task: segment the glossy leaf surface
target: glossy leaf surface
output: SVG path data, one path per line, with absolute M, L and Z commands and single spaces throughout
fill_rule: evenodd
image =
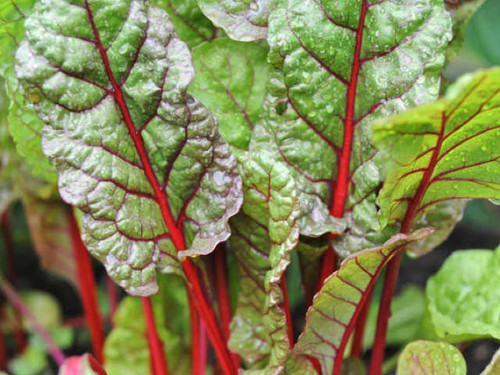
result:
M 153 0 L 152 3 L 165 10 L 166 10 L 170 17 L 171 21 L 180 37 L 190 47 L 194 47 L 206 41 L 213 40 L 216 36 L 216 29 L 209 19 L 206 18 L 198 7 L 196 0 Z
M 313 305 L 309 308 L 306 318 L 306 325 L 295 347 L 294 352 L 315 357 L 320 361 L 323 373 L 330 374 L 334 368 L 340 370 L 340 361 L 357 318 L 373 287 L 375 281 L 382 269 L 395 254 L 403 249 L 409 243 L 423 239 L 433 231 L 427 228 L 419 230 L 411 235 L 398 234 L 380 247 L 356 253 L 344 260 L 339 269 L 326 279 L 321 290 L 314 298 Z
M 318 235 L 327 232 L 331 214 L 336 217 L 344 217 L 344 210 L 367 231 L 379 228 L 376 213 L 375 198 L 382 178 L 374 159 L 375 151 L 370 141 L 371 123 L 376 119 L 435 99 L 439 90 L 439 76 L 444 63 L 444 52 L 450 36 L 451 22 L 442 1 L 432 0 L 406 1 L 316 1 L 287 0 L 278 2 L 270 17 L 268 40 L 271 48 L 270 60 L 278 70 L 270 79 L 269 117 L 256 134 L 256 142 L 266 148 L 274 146 L 282 159 L 291 166 L 298 183 L 304 220 L 301 224 L 301 233 L 308 235 Z M 366 248 L 361 240 L 359 250 Z
M 96 2 L 79 5 L 60 0 L 39 1 L 26 23 L 27 42 L 22 43 L 17 54 L 17 73 L 40 118 L 46 123 L 43 136 L 44 151 L 56 164 L 59 175 L 59 189 L 63 200 L 83 210 L 83 238 L 88 249 L 103 262 L 110 276 L 131 294 L 148 295 L 157 292 L 156 271 L 173 273 L 178 265 L 176 251 L 194 255 L 210 253 L 216 244 L 229 236 L 228 219 L 237 212 L 241 201 L 240 179 L 237 175 L 234 158 L 218 134 L 214 118 L 198 101 L 186 94 L 186 89 L 194 75 L 187 46 L 177 38 L 166 13 L 141 1 Z
M 386 182 L 379 198 L 382 209 L 382 220 L 389 223 L 399 221 L 408 226 L 413 219 L 421 220 L 423 215 L 438 204 L 452 199 L 483 198 L 500 198 L 500 69 L 493 69 L 464 77 L 448 89 L 447 97 L 431 105 L 420 107 L 376 125 L 373 139 L 390 160 L 387 165 L 388 174 Z
M 268 78 L 267 49 L 254 43 L 242 43 L 224 39 L 220 39 L 210 43 L 206 43 L 193 50 L 193 61 L 196 73 L 195 78 L 189 88 L 189 92 L 207 106 L 218 119 L 221 135 L 235 151 L 239 149 L 248 149 L 253 128 L 261 116 Z
M 407 345 L 401 354 L 398 360 L 397 375 L 436 375 L 441 374 L 466 375 L 466 366 L 465 361 L 461 353 L 457 348 L 450 344 L 442 342 L 422 341 L 416 341 Z
M 497 302 L 500 298 L 500 291 L 498 287 L 500 283 L 500 247 L 494 251 L 486 250 L 471 250 L 454 252 L 445 262 L 441 269 L 427 283 L 426 292 L 431 319 L 438 335 L 443 338 L 448 339 L 457 336 L 468 338 L 483 337 L 492 337 L 500 340 L 500 307 Z
M 220 0 L 197 0 L 199 6 L 205 15 L 217 26 L 222 28 L 228 35 L 232 39 L 246 42 L 266 38 L 269 13 L 272 0 L 240 0 L 236 1 Z

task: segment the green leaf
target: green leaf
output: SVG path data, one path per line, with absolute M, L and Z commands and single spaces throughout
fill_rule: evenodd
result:
M 88 354 L 85 354 L 81 356 L 73 356 L 67 359 L 64 363 L 59 370 L 58 375 L 106 375 L 106 372 L 92 356 Z
M 490 363 L 481 374 L 482 375 L 494 375 L 500 373 L 500 350 L 497 350 L 497 351 L 492 359 Z
M 269 21 L 270 62 L 278 69 L 270 79 L 268 107 L 268 117 L 255 132 L 255 143 L 266 149 L 275 148 L 279 157 L 291 166 L 297 181 L 304 218 L 301 224 L 301 234 L 318 235 L 329 231 L 330 213 L 337 217 L 347 216 L 347 220 L 361 225 L 364 232 L 381 229 L 377 219 L 376 197 L 382 177 L 374 157 L 375 150 L 371 143 L 371 125 L 374 120 L 402 111 L 417 104 L 432 101 L 437 97 L 446 46 L 451 36 L 451 22 L 441 0 L 397 1 L 370 2 L 366 0 L 348 1 L 320 1 L 282 0 L 273 8 Z M 359 250 L 364 249 L 369 242 L 358 241 Z
M 210 109 L 218 119 L 221 135 L 235 151 L 248 148 L 252 131 L 261 114 L 265 95 L 268 76 L 267 49 L 254 43 L 241 43 L 221 38 L 210 43 L 205 43 L 193 50 L 193 60 L 196 73 L 195 78 L 188 91 Z
M 449 89 L 446 97 L 433 104 L 420 107 L 377 124 L 374 129 L 374 141 L 387 157 L 387 178 L 379 198 L 381 209 L 381 220 L 388 223 L 401 222 L 405 231 L 411 228 L 413 222 L 427 222 L 425 215 L 439 209 L 436 204 L 456 199 L 481 198 L 500 198 L 500 127 L 497 122 L 500 117 L 500 69 L 492 69 L 463 77 Z
M 9 103 L 8 119 L 10 132 L 15 142 L 18 153 L 31 165 L 34 174 L 53 184 L 57 183 L 57 175 L 55 169 L 43 154 L 41 144 L 41 133 L 43 125 L 22 95 L 14 70 L 15 51 L 24 38 L 24 24 L 25 18 L 32 10 L 35 0 L 14 0 L 3 2 L 0 6 L 0 48 L 4 52 L 0 57 L 0 75 L 5 78 Z
M 399 357 L 397 371 L 397 375 L 438 375 L 443 374 L 466 375 L 466 364 L 462 355 L 458 349 L 452 345 L 443 342 L 421 341 L 416 341 L 407 345 Z
M 357 318 L 363 305 L 370 294 L 375 281 L 383 268 L 394 255 L 409 243 L 423 239 L 433 231 L 429 228 L 418 231 L 410 235 L 400 234 L 393 237 L 382 246 L 353 254 L 343 261 L 339 269 L 335 272 L 325 281 L 321 290 L 315 297 L 312 305 L 309 309 L 306 316 L 306 325 L 294 349 L 294 353 L 316 357 L 320 362 L 323 373 L 331 374 L 334 367 L 339 371 L 344 351 Z
M 500 340 L 500 307 L 498 303 L 500 296 L 500 247 L 494 251 L 486 250 L 471 250 L 454 252 L 445 262 L 441 269 L 427 283 L 426 292 L 431 319 L 437 333 L 441 338 L 453 340 L 453 336 L 467 336 L 463 339 L 469 339 L 481 337 L 492 337 Z
M 71 283 L 76 287 L 78 286 L 76 265 L 74 260 L 72 243 L 71 242 L 68 220 L 67 221 L 69 207 L 59 200 L 52 200 L 40 199 L 34 196 L 26 196 L 23 200 L 24 207 L 29 228 L 32 242 L 40 260 L 41 266 L 46 270 L 62 277 Z
M 140 299 L 133 297 L 127 297 L 122 300 L 113 318 L 114 327 L 106 339 L 104 350 L 106 369 L 109 375 L 139 375 L 148 374 L 150 370 L 150 354 L 147 341 L 146 326 Z M 153 300 L 153 309 L 156 325 L 160 339 L 164 346 L 169 368 L 172 374 L 186 375 L 190 373 L 190 363 L 189 350 L 182 341 L 182 337 L 187 335 L 185 330 L 181 336 L 169 328 L 169 319 L 175 319 L 175 310 L 164 309 L 162 298 L 155 296 Z M 178 281 L 171 278 L 172 282 L 169 287 L 185 292 Z M 168 305 L 178 309 L 178 301 L 172 299 L 168 301 Z
M 236 313 L 233 319 L 230 346 L 252 365 L 264 360 L 268 361 L 263 372 L 268 373 L 283 370 L 289 350 L 289 346 L 285 312 L 282 307 L 284 302 L 281 286 L 281 280 L 290 261 L 290 253 L 297 245 L 299 233 L 297 221 L 300 213 L 300 209 L 293 179 L 286 165 L 275 161 L 270 153 L 248 153 L 241 155 L 240 166 L 243 182 L 244 202 L 241 213 L 232 220 L 234 236 L 231 243 L 240 269 L 241 285 Z
M 203 14 L 199 8 L 195 0 L 153 0 L 152 3 L 157 6 L 167 11 L 174 26 L 176 31 L 181 39 L 192 48 L 206 41 L 213 40 L 216 36 L 217 30 L 207 18 Z
M 58 169 L 60 197 L 84 212 L 82 234 L 85 244 L 92 254 L 102 261 L 111 277 L 131 294 L 145 296 L 157 292 L 156 272 L 179 272 L 176 251 L 186 256 L 210 253 L 217 243 L 229 237 L 228 219 L 237 212 L 241 203 L 241 181 L 237 173 L 234 157 L 217 132 L 215 119 L 197 100 L 186 94 L 186 90 L 194 75 L 188 47 L 177 38 L 166 13 L 141 1 L 99 1 L 81 6 L 62 0 L 41 0 L 25 23 L 27 40 L 22 43 L 17 53 L 17 74 L 38 115 L 46 124 L 43 133 L 44 153 L 51 158 Z
M 455 58 L 462 48 L 464 43 L 466 30 L 470 20 L 475 13 L 485 2 L 485 0 L 470 0 L 462 2 L 461 4 L 446 4 L 452 16 L 453 26 L 453 38 L 448 47 L 446 58 L 446 65 Z
M 268 16 L 269 18 L 271 0 L 250 0 L 238 1 L 216 0 L 197 0 L 199 6 L 202 11 L 217 27 L 221 27 L 228 35 L 232 39 L 245 42 L 266 38 L 267 32 Z
M 391 306 L 392 313 L 387 332 L 387 346 L 399 346 L 420 338 L 420 329 L 424 315 L 426 306 L 426 301 L 424 291 L 418 287 L 410 285 L 405 287 L 400 294 L 394 297 Z M 370 308 L 365 330 L 363 346 L 366 349 L 372 348 L 373 340 L 375 335 L 377 318 L 379 307 L 379 303 L 377 300 Z M 425 241 L 424 239 L 418 243 Z
M 47 358 L 46 353 L 35 348 L 29 345 L 24 352 L 10 361 L 8 365 L 9 371 L 13 374 L 34 375 L 38 375 L 44 371 L 49 366 L 49 362 Z

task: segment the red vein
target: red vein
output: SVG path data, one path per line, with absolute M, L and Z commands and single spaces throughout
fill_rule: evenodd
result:
M 367 13 L 368 8 L 367 1 L 363 0 L 361 7 L 361 12 L 358 29 L 356 35 L 356 44 L 351 75 L 347 93 L 347 102 L 345 119 L 344 124 L 344 136 L 341 156 L 340 158 L 336 185 L 331 213 L 334 217 L 341 218 L 344 213 L 346 199 L 348 191 L 350 162 L 351 156 L 354 131 L 354 121 L 357 86 L 360 68 L 362 63 L 360 59 L 365 18 Z
M 173 217 L 166 194 L 164 193 L 154 172 L 141 136 L 136 128 L 132 119 L 120 86 L 116 81 L 109 62 L 107 55 L 100 38 L 99 32 L 95 24 L 92 12 L 89 5 L 88 0 L 85 0 L 85 6 L 94 36 L 107 74 L 113 89 L 112 94 L 122 114 L 124 120 L 144 168 L 144 172 L 150 183 L 153 189 L 164 220 L 170 232 L 172 241 L 177 251 L 182 251 L 186 249 L 185 242 L 182 231 L 176 224 Z M 182 262 L 183 269 L 190 284 L 188 289 L 192 295 L 193 299 L 202 319 L 204 319 L 212 343 L 226 374 L 236 374 L 236 370 L 219 328 L 212 309 L 206 298 L 194 265 L 188 258 Z

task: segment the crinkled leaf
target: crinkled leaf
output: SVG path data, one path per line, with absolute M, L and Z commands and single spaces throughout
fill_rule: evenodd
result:
M 495 375 L 499 373 L 500 373 L 500 350 L 497 350 L 490 363 L 483 371 L 480 375 Z
M 43 134 L 43 151 L 55 162 L 59 176 L 59 191 L 65 201 L 84 211 L 82 235 L 88 249 L 102 262 L 113 279 L 133 295 L 148 295 L 157 292 L 156 272 L 174 272 L 178 266 L 176 251 L 197 255 L 211 252 L 215 245 L 229 236 L 228 218 L 237 212 L 241 201 L 240 180 L 237 174 L 234 157 L 218 134 L 214 117 L 195 99 L 185 94 L 193 75 L 190 56 L 186 45 L 177 38 L 166 13 L 141 1 L 98 1 L 81 6 L 62 0 L 43 0 L 38 2 L 26 23 L 26 42 L 22 43 L 17 53 L 17 73 L 40 118 L 46 123 Z
M 452 17 L 453 25 L 453 38 L 448 47 L 446 58 L 446 62 L 447 64 L 456 57 L 462 48 L 465 40 L 465 32 L 470 20 L 475 13 L 485 2 L 485 0 L 467 0 L 460 3 L 453 1 L 445 2 Z
M 427 283 L 426 292 L 431 319 L 435 329 L 439 336 L 446 339 L 456 336 L 466 336 L 470 338 L 489 337 L 500 339 L 500 307 L 498 303 L 500 297 L 500 247 L 494 251 L 484 250 L 455 251 L 445 262 L 441 269 Z
M 391 306 L 391 318 L 389 322 L 386 342 L 388 346 L 399 346 L 420 338 L 420 329 L 424 315 L 426 306 L 425 294 L 423 290 L 415 286 L 410 285 L 404 288 L 400 294 L 394 297 Z M 377 301 L 371 305 L 368 316 L 366 326 L 363 343 L 363 347 L 367 349 L 371 348 L 373 343 L 373 339 L 375 335 L 379 303 Z M 426 241 L 424 239 L 418 243 Z
M 150 370 L 150 353 L 148 347 L 146 331 L 146 324 L 140 299 L 133 297 L 126 297 L 120 304 L 113 318 L 114 327 L 106 339 L 104 350 L 106 369 L 109 375 L 120 375 L 124 374 L 139 375 L 148 374 Z M 175 310 L 165 309 L 162 303 L 162 299 L 156 296 L 152 298 L 153 310 L 159 336 L 163 344 L 168 362 L 169 369 L 172 374 L 186 375 L 190 373 L 190 363 L 189 350 L 181 340 L 187 335 L 185 330 L 181 336 L 168 327 L 176 320 Z M 184 290 L 176 280 L 172 280 L 171 288 L 175 287 L 179 291 L 184 292 Z M 178 308 L 178 300 L 172 298 L 167 305 Z
M 466 375 L 466 363 L 461 353 L 457 348 L 450 344 L 442 342 L 422 341 L 416 341 L 407 345 L 401 354 L 398 360 L 397 375 L 439 375 L 443 374 Z
M 225 39 L 220 39 L 210 43 L 206 43 L 193 50 L 193 60 L 196 72 L 195 78 L 188 91 L 196 97 L 213 112 L 219 122 L 220 132 L 223 137 L 235 151 L 248 148 L 252 131 L 262 112 L 262 108 L 265 95 L 269 67 L 267 61 L 267 52 L 265 48 L 253 43 L 241 43 Z
M 267 32 L 268 19 L 270 11 L 271 0 L 239 0 L 235 1 L 223 0 L 197 0 L 199 6 L 204 14 L 217 26 L 222 28 L 228 35 L 232 39 L 246 42 L 266 38 Z
M 320 362 L 323 373 L 330 374 L 335 365 L 338 371 L 341 362 L 337 358 L 341 358 L 357 318 L 373 287 L 375 280 L 383 268 L 392 257 L 409 243 L 423 239 L 433 231 L 428 228 L 424 228 L 410 235 L 400 234 L 393 237 L 382 246 L 353 254 L 343 261 L 339 269 L 335 272 L 325 281 L 321 290 L 314 298 L 313 305 L 309 308 L 306 318 L 306 325 L 294 349 L 295 353 L 316 357 Z
M 301 232 L 310 235 L 319 235 L 329 230 L 330 211 L 337 217 L 343 216 L 344 207 L 365 230 L 379 229 L 377 218 L 376 196 L 382 178 L 374 158 L 375 150 L 371 143 L 371 125 L 374 120 L 406 109 L 416 104 L 429 102 L 437 97 L 446 46 L 451 36 L 451 21 L 441 0 L 404 0 L 373 2 L 365 0 L 349 1 L 318 1 L 284 0 L 278 2 L 270 17 L 268 40 L 271 48 L 270 60 L 279 70 L 270 79 L 269 116 L 255 136 L 255 142 L 268 149 L 273 144 L 282 159 L 291 165 L 298 183 L 304 219 L 301 225 Z
M 294 182 L 286 165 L 275 161 L 269 153 L 241 154 L 240 167 L 243 182 L 244 202 L 241 214 L 233 219 L 234 237 L 231 242 L 238 262 L 241 278 L 241 287 L 236 313 L 232 322 L 231 347 L 242 355 L 252 365 L 258 361 L 267 360 L 267 365 L 263 371 L 267 374 L 282 371 L 289 350 L 289 346 L 285 313 L 283 309 L 283 297 L 281 287 L 281 280 L 290 261 L 290 253 L 295 247 L 298 241 L 298 227 L 297 222 L 300 212 Z M 252 226 L 257 230 L 252 233 Z
M 206 41 L 213 40 L 216 36 L 217 32 L 211 21 L 204 16 L 197 4 L 196 0 L 153 0 L 152 3 L 167 11 L 179 37 L 192 48 Z
M 436 204 L 455 199 L 480 198 L 500 198 L 500 69 L 492 69 L 463 77 L 449 89 L 446 98 L 430 105 L 420 107 L 380 123 L 374 128 L 374 140 L 389 160 L 387 164 L 388 173 L 386 181 L 379 197 L 382 221 L 392 223 L 400 220 L 407 229 L 411 227 L 411 222 L 432 221 L 425 216 L 431 209 L 436 210 Z
M 92 356 L 88 354 L 85 354 L 81 356 L 73 356 L 68 358 L 64 363 L 59 370 L 58 375 L 106 375 L 106 372 Z
M 23 201 L 31 237 L 34 247 L 37 252 L 42 267 L 51 272 L 57 274 L 77 286 L 78 284 L 76 277 L 77 273 L 73 255 L 73 250 L 69 234 L 68 213 L 68 207 L 61 200 L 43 200 L 32 196 L 26 197 Z

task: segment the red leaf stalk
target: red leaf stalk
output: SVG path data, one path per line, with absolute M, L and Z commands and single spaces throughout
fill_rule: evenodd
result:
M 106 277 L 107 289 L 108 298 L 110 309 L 110 316 L 111 318 L 114 316 L 117 309 L 118 303 L 117 293 L 116 286 L 112 279 L 108 276 Z
M 150 349 L 151 360 L 154 371 L 154 375 L 169 375 L 168 371 L 167 362 L 164 349 L 159 337 L 156 327 L 155 320 L 152 307 L 151 302 L 149 298 L 141 298 L 142 303 L 146 322 L 148 344 Z
M 7 360 L 8 362 L 7 354 L 7 350 L 3 334 L 0 331 L 0 371 L 2 371 L 6 370 L 7 366 Z
M 191 361 L 192 365 L 191 372 L 192 375 L 204 375 L 206 368 L 206 353 L 208 348 L 206 344 L 206 331 L 200 319 L 197 311 L 194 305 L 193 297 L 188 292 L 188 298 L 190 313 L 191 341 Z
M 96 284 L 91 262 L 90 256 L 81 239 L 78 224 L 72 210 L 68 209 L 69 230 L 73 248 L 74 257 L 77 268 L 77 274 L 79 290 L 87 322 L 90 332 L 92 347 L 98 362 L 103 363 L 103 354 L 104 334 L 98 304 Z
M 18 312 L 25 317 L 33 329 L 42 339 L 54 360 L 60 367 L 66 359 L 64 355 L 57 346 L 50 335 L 40 323 L 33 313 L 29 310 L 15 290 L 9 283 L 9 282 L 0 277 L 0 289 Z
M 227 343 L 230 337 L 230 324 L 232 319 L 231 302 L 229 297 L 228 278 L 226 254 L 224 243 L 218 245 L 214 253 L 215 279 L 215 283 L 217 299 L 218 300 L 220 316 L 222 324 L 222 332 L 225 342 Z M 231 353 L 233 362 L 238 369 L 239 366 L 239 359 L 237 353 Z

